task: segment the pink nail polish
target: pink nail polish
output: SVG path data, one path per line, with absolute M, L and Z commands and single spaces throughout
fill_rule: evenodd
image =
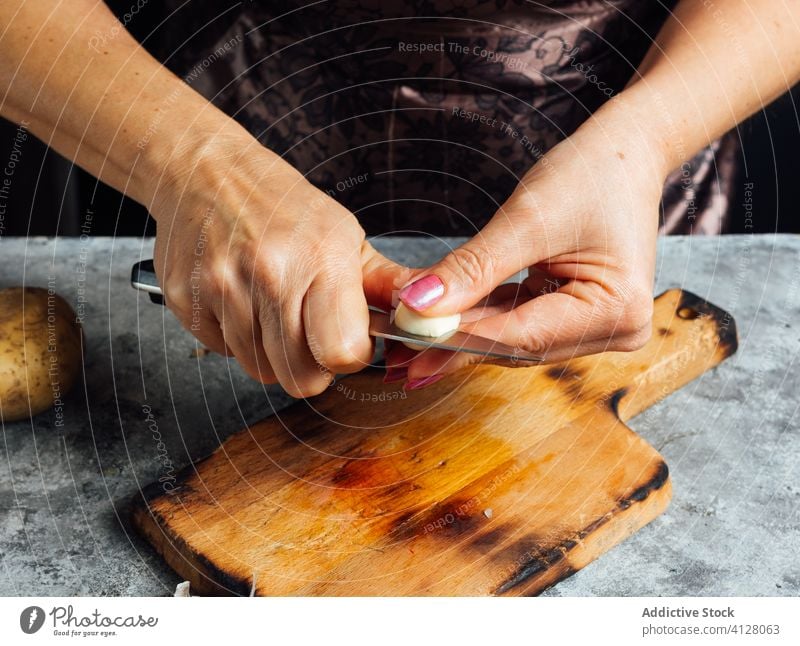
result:
M 408 368 L 403 368 L 387 367 L 386 372 L 383 382 L 384 384 L 388 384 L 406 380 L 408 375 Z
M 433 384 L 437 382 L 445 376 L 444 374 L 438 374 L 407 382 L 404 386 L 404 390 L 416 390 L 424 388 Z
M 440 278 L 434 275 L 428 275 L 411 283 L 403 288 L 399 293 L 399 299 L 409 307 L 415 310 L 421 310 L 426 308 L 438 301 L 444 295 L 444 285 Z

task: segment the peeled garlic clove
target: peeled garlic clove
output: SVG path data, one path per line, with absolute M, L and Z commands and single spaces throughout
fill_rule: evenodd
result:
M 419 336 L 437 338 L 454 331 L 458 328 L 461 318 L 461 314 L 437 317 L 425 316 L 414 311 L 400 302 L 395 311 L 394 321 L 398 328 L 406 332 Z M 421 350 L 425 347 L 409 343 L 403 343 L 408 347 L 415 350 Z

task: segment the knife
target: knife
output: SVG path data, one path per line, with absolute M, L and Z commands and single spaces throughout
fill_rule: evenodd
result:
M 397 327 L 391 314 L 370 306 L 370 317 L 369 334 L 374 337 L 407 343 L 424 349 L 435 348 L 459 352 L 464 352 L 497 359 L 531 362 L 543 362 L 544 358 L 500 342 L 457 330 L 435 338 L 411 334 Z M 164 305 L 164 299 L 151 259 L 138 262 L 132 267 L 131 285 L 136 289 L 147 293 L 152 302 Z

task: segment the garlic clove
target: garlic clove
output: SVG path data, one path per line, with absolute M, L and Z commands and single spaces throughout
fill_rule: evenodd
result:
M 425 316 L 410 309 L 401 302 L 395 310 L 394 323 L 400 329 L 413 335 L 428 337 L 434 339 L 455 331 L 459 326 L 461 319 L 461 314 L 436 317 Z M 403 342 L 408 347 L 415 350 L 423 350 L 425 346 Z

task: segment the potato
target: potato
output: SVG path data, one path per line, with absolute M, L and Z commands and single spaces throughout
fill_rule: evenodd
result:
M 64 425 L 61 410 L 63 397 L 75 383 L 81 371 L 82 359 L 82 330 L 74 311 L 66 301 L 50 289 L 13 287 L 0 290 L 0 420 L 7 422 L 31 417 L 56 405 L 56 426 Z

